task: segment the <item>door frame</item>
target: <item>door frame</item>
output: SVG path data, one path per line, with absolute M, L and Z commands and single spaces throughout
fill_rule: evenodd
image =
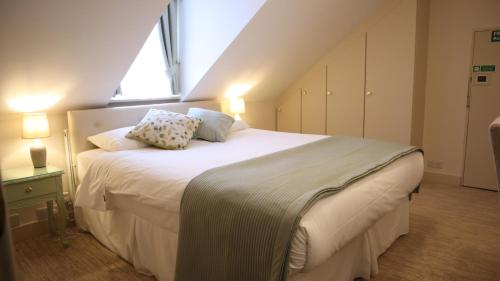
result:
M 475 36 L 476 32 L 481 32 L 495 30 L 500 30 L 500 27 L 491 27 L 489 28 L 483 28 L 473 29 L 472 33 L 472 37 L 470 51 L 470 57 L 468 81 L 466 101 L 467 101 L 466 106 L 465 130 L 464 139 L 463 154 L 462 171 L 462 175 L 460 181 L 460 186 L 464 186 L 465 169 L 467 150 L 468 130 L 469 124 L 470 106 L 470 102 L 471 88 L 473 76 L 474 55 L 475 41 Z M 466 186 L 466 187 L 475 188 L 475 187 Z

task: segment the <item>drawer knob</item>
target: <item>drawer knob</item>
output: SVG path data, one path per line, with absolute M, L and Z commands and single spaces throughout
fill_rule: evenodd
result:
M 31 193 L 33 190 L 33 188 L 31 187 L 27 187 L 25 190 L 26 193 Z

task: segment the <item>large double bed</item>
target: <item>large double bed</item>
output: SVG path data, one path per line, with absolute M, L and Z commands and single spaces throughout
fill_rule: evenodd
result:
M 93 146 L 86 140 L 88 136 L 112 129 L 135 125 L 151 106 L 123 107 L 69 112 L 68 154 L 72 177 L 71 193 L 77 207 L 75 211 L 78 225 L 91 233 L 105 246 L 133 264 L 138 271 L 153 275 L 160 280 L 174 280 L 179 237 L 180 206 L 185 189 L 192 180 L 208 170 L 291 149 L 322 140 L 327 136 L 286 133 L 248 128 L 230 133 L 225 143 L 213 143 L 193 139 L 186 150 L 163 150 L 150 147 L 124 151 L 108 152 Z M 302 216 L 290 244 L 286 278 L 290 280 L 351 280 L 358 277 L 368 278 L 378 272 L 377 258 L 400 236 L 409 232 L 409 196 L 420 183 L 423 173 L 423 160 L 421 152 L 415 151 L 393 161 L 384 167 L 353 182 L 339 193 L 319 200 Z M 210 102 L 161 104 L 153 108 L 184 113 L 191 107 L 201 107 L 218 110 L 220 105 Z

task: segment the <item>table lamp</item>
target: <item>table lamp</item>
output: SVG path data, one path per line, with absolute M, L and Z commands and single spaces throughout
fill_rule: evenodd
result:
M 237 98 L 232 98 L 230 101 L 230 111 L 235 114 L 234 118 L 237 120 L 241 120 L 241 119 L 239 114 L 241 114 L 245 113 L 245 102 L 243 98 L 241 97 Z
M 34 139 L 34 141 L 30 148 L 30 153 L 32 161 L 34 168 L 41 168 L 46 166 L 46 149 L 45 145 L 41 142 L 40 138 L 45 138 L 50 136 L 50 131 L 48 122 L 47 117 L 45 113 L 23 113 L 23 128 L 22 139 Z

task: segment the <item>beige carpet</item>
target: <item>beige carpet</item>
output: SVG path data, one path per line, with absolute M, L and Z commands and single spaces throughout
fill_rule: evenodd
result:
M 70 242 L 70 246 L 66 249 L 64 249 L 58 239 L 47 235 L 37 238 L 20 242 L 15 245 L 17 262 L 21 280 L 25 281 L 48 280 L 52 281 L 61 280 L 96 281 L 113 280 L 127 280 L 136 281 L 143 280 L 154 281 L 155 279 L 140 274 L 136 272 L 132 265 L 123 260 L 115 254 L 104 247 L 89 234 L 78 231 L 75 227 L 67 230 L 68 238 Z
M 379 273 L 373 280 L 381 281 L 390 280 L 403 280 L 407 281 L 426 280 L 463 280 L 500 281 L 500 202 L 496 192 L 469 188 L 427 184 L 423 186 L 421 193 L 413 197 L 410 221 L 410 233 L 400 238 L 380 259 Z
M 381 281 L 448 280 L 485 280 L 500 281 L 500 203 L 496 193 L 468 188 L 427 184 L 422 187 L 421 193 L 413 197 L 411 212 L 411 232 L 397 241 L 379 260 L 380 272 L 373 280 Z M 55 238 L 45 236 L 16 244 L 16 249 L 19 268 L 25 280 L 155 280 L 136 273 L 133 267 L 106 249 L 90 236 L 75 229 L 69 229 L 70 243 L 69 249 L 63 249 Z

